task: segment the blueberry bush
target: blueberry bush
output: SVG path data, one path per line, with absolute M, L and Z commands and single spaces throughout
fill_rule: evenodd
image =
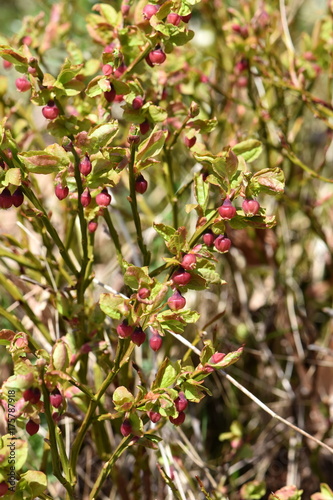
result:
M 318 7 L 318 18 L 314 20 L 302 3 L 205 0 L 131 0 L 102 2 L 46 1 L 38 5 L 5 6 L 5 27 L 0 39 L 0 119 L 0 330 L 1 382 L 0 495 L 5 499 L 147 499 L 176 498 L 239 499 L 333 499 L 331 470 L 333 466 L 332 306 L 330 294 L 332 278 L 332 107 L 333 84 L 332 3 Z

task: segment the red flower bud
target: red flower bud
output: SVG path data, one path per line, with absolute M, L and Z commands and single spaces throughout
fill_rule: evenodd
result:
M 177 417 L 169 417 L 170 422 L 177 426 L 181 425 L 185 420 L 186 415 L 185 414 L 184 412 L 180 412 Z
M 186 303 L 186 299 L 182 296 L 178 290 L 176 290 L 173 295 L 169 298 L 167 302 L 170 309 L 176 311 L 181 309 L 185 307 Z
M 218 211 L 220 215 L 223 220 L 229 220 L 233 218 L 236 214 L 236 208 L 234 207 L 229 199 L 230 198 L 226 198 L 223 204 L 218 209 Z
M 253 199 L 245 199 L 242 204 L 242 208 L 246 216 L 252 216 L 257 215 L 260 209 L 260 205 L 258 201 Z
M 163 342 L 163 338 L 157 333 L 158 334 L 155 334 L 150 338 L 149 343 L 151 349 L 156 352 L 161 348 Z
M 221 235 L 217 237 L 214 242 L 214 245 L 217 250 L 222 253 L 225 253 L 229 251 L 231 246 L 231 240 L 228 238 L 224 236 Z

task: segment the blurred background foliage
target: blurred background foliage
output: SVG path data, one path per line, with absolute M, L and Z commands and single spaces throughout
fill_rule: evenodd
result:
M 228 234 L 233 242 L 232 252 L 221 259 L 220 273 L 229 284 L 198 293 L 190 290 L 187 303 L 202 314 L 199 324 L 188 329 L 187 337 L 192 340 L 196 337 L 218 339 L 221 352 L 231 350 L 245 343 L 243 358 L 228 371 L 260 399 L 285 418 L 332 446 L 333 388 L 332 288 L 333 284 L 332 252 L 333 246 L 333 148 L 332 144 L 333 110 L 332 5 L 324 1 L 290 1 L 286 7 L 292 44 L 288 46 L 281 22 L 281 1 L 232 1 L 207 0 L 195 6 L 191 24 L 196 34 L 191 44 L 177 49 L 165 65 L 178 69 L 170 78 L 168 92 L 174 92 L 174 99 L 187 103 L 194 99 L 199 102 L 203 118 L 217 118 L 218 125 L 211 134 L 202 134 L 200 141 L 213 153 L 249 137 L 263 141 L 264 152 L 254 165 L 254 169 L 281 166 L 286 176 L 286 192 L 273 200 L 263 197 L 259 201 L 272 214 L 277 213 L 277 227 L 267 230 L 230 230 Z M 198 405 L 191 405 L 190 414 L 181 429 L 166 437 L 175 460 L 175 466 L 190 498 L 199 498 L 195 476 L 199 475 L 208 489 L 216 490 L 214 498 L 239 498 L 239 490 L 245 483 L 254 479 L 265 482 L 268 493 L 288 484 L 295 484 L 303 490 L 305 500 L 325 482 L 333 486 L 333 463 L 332 456 L 275 421 L 218 374 L 214 374 L 207 383 L 214 396 L 207 397 Z M 1 5 L 2 35 L 12 37 L 20 30 L 22 17 L 44 14 L 47 20 L 55 1 L 7 1 Z M 97 57 L 101 49 L 86 36 L 85 15 L 96 2 L 78 0 L 63 3 L 63 12 L 73 23 L 70 35 L 84 52 L 86 59 Z M 163 213 L 172 220 L 168 197 L 156 186 L 140 203 L 147 236 L 157 267 L 161 242 L 148 231 L 156 215 Z M 107 282 L 119 283 L 116 260 L 105 247 L 103 237 L 96 248 L 98 274 Z M 176 184 L 181 189 L 189 175 L 199 167 L 180 143 L 172 153 L 178 165 Z M 138 463 L 143 464 L 148 458 L 133 450 L 134 462 L 122 463 L 118 478 L 123 474 L 135 484 L 137 477 L 128 471 Z M 164 353 L 175 359 L 185 354 L 185 348 L 168 337 L 163 345 Z M 119 188 L 116 212 L 130 224 L 130 213 L 125 207 L 125 193 Z M 154 369 L 153 359 L 147 351 L 140 361 L 147 375 Z M 51 66 L 63 60 L 65 54 L 58 48 L 45 59 Z M 193 201 L 190 186 L 179 199 L 182 206 Z M 192 225 L 196 220 L 183 212 L 181 223 Z M 150 172 L 151 178 L 158 187 L 159 173 Z M 1 307 L 7 307 L 8 301 L 3 293 Z M 248 29 L 241 36 L 235 25 Z M 128 374 L 128 383 L 134 386 L 135 379 Z M 92 451 L 86 449 L 82 464 Z M 115 7 L 121 2 L 108 2 Z

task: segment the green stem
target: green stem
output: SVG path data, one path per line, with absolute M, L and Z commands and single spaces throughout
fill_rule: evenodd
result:
M 169 201 L 172 207 L 173 219 L 173 225 L 175 229 L 178 229 L 178 199 L 175 195 L 176 190 L 174 180 L 172 163 L 172 159 L 170 154 L 170 150 L 165 148 L 164 150 L 166 162 L 167 166 L 166 181 L 167 188 Z
M 96 500 L 97 496 L 104 482 L 107 478 L 111 472 L 113 466 L 117 460 L 127 448 L 129 443 L 134 436 L 128 436 L 122 440 L 114 452 L 111 457 L 104 465 L 99 475 L 89 496 L 89 500 Z
M 217 217 L 217 210 L 214 210 L 210 215 L 206 217 L 207 221 L 205 225 L 201 226 L 195 231 L 190 240 L 189 243 L 190 248 L 192 248 L 206 230 L 210 227 L 212 219 L 213 219 Z
M 118 234 L 114 226 L 108 209 L 105 209 L 103 213 L 104 218 L 109 230 L 109 232 L 115 246 L 118 262 L 121 268 L 123 268 L 123 259 L 120 242 L 119 239 Z
M 152 42 L 147 42 L 143 48 L 143 50 L 132 62 L 127 68 L 121 76 L 119 80 L 123 80 L 135 67 L 138 64 L 148 55 L 151 50 L 153 45 Z
M 83 189 L 80 171 L 79 168 L 80 163 L 80 159 L 73 145 L 71 149 L 74 157 L 74 172 L 77 189 L 78 197 L 78 213 L 80 225 L 81 233 L 81 244 L 83 255 L 82 257 L 81 268 L 77 276 L 78 280 L 77 287 L 78 303 L 81 304 L 84 310 L 84 294 L 85 290 L 84 285 L 84 278 L 86 270 L 89 260 L 88 247 L 87 224 L 84 214 L 84 210 L 82 205 L 80 202 L 81 194 L 83 193 Z
M 70 247 L 71 242 L 74 235 L 75 223 L 76 217 L 76 213 L 72 215 L 72 216 L 70 219 L 69 225 L 67 229 L 67 235 L 66 233 L 65 243 L 64 245 L 65 247 L 67 251 Z
M 67 251 L 57 232 L 49 220 L 44 208 L 36 197 L 32 190 L 26 188 L 22 184 L 22 189 L 25 195 L 31 202 L 40 212 L 39 216 L 52 239 L 57 246 L 64 261 L 67 265 L 70 270 L 76 275 L 77 271 L 72 261 L 71 260 Z
M 40 273 L 45 274 L 45 270 L 43 270 L 42 266 L 34 264 L 32 264 L 30 260 L 26 257 L 21 255 L 15 254 L 13 252 L 5 250 L 6 249 L 1 248 L 0 251 L 0 258 L 4 257 L 13 260 L 19 264 L 24 267 Z
M 48 424 L 50 445 L 53 473 L 65 488 L 68 494 L 68 499 L 75 499 L 73 487 L 70 482 L 70 470 L 68 466 L 68 459 L 63 450 L 63 448 L 59 454 L 58 448 L 55 424 L 52 418 L 50 407 L 49 391 L 43 381 L 42 389 L 44 400 L 44 404 L 45 416 Z M 66 475 L 66 470 L 68 476 L 64 477 L 62 473 L 61 465 Z
M 70 467 L 72 471 L 75 471 L 80 450 L 85 436 L 92 421 L 100 400 L 111 383 L 118 373 L 120 369 L 128 360 L 135 346 L 132 342 L 123 355 L 123 353 L 127 344 L 123 341 L 119 341 L 114 367 L 113 368 L 104 381 L 95 397 L 91 399 L 85 417 L 79 430 L 73 442 L 70 459 Z
M 136 229 L 137 235 L 137 242 L 143 256 L 143 265 L 149 265 L 150 259 L 150 253 L 147 249 L 144 243 L 143 238 L 140 217 L 138 211 L 136 195 L 135 186 L 135 179 L 134 168 L 136 148 L 135 144 L 131 144 L 131 154 L 129 164 L 129 173 L 130 195 L 130 201 L 133 218 Z
M 21 322 L 9 312 L 7 310 L 0 306 L 0 316 L 4 318 L 13 325 L 14 328 L 19 332 L 24 332 L 25 330 L 25 328 Z
M 283 149 L 283 154 L 294 164 L 300 167 L 305 171 L 311 175 L 311 176 L 316 178 L 324 182 L 331 183 L 333 183 L 333 180 L 322 176 L 320 175 L 302 162 L 294 153 L 286 149 Z

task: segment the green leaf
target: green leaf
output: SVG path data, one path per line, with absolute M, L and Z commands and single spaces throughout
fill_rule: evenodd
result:
M 116 388 L 113 394 L 113 401 L 117 410 L 123 409 L 121 410 L 126 411 L 130 409 L 135 399 L 131 392 L 125 387 L 121 386 Z
M 232 148 L 233 152 L 238 156 L 242 156 L 248 163 L 252 162 L 259 157 L 262 151 L 262 144 L 259 140 L 250 139 L 240 143 L 236 145 Z
M 181 315 L 183 319 L 186 323 L 195 323 L 199 320 L 200 316 L 200 315 L 198 312 L 194 311 L 188 309 L 181 312 Z
M 160 107 L 155 105 L 150 105 L 148 109 L 148 113 L 150 117 L 154 123 L 162 122 L 166 119 L 168 115 L 167 111 Z
M 251 191 L 255 193 L 262 192 L 266 192 L 269 194 L 278 194 L 283 193 L 285 184 L 285 180 L 283 171 L 277 167 L 271 169 L 269 168 L 263 169 L 255 173 L 251 179 L 249 187 Z
M 181 251 L 185 250 L 186 242 L 186 228 L 184 227 L 179 227 L 175 232 L 173 236 L 167 241 L 166 245 L 170 252 L 176 255 L 180 254 Z
M 101 3 L 99 4 L 95 4 L 92 9 L 99 12 L 101 16 L 103 16 L 107 23 L 112 26 L 117 26 L 121 23 L 122 17 L 121 13 L 116 11 L 113 7 L 107 4 Z
M 148 272 L 148 267 L 143 267 L 129 266 L 126 270 L 124 277 L 124 281 L 126 285 L 128 285 L 131 289 L 136 290 L 141 286 L 145 285 L 149 285 L 153 283 L 153 280 L 149 277 Z
M 30 151 L 19 154 L 18 156 L 22 161 L 27 169 L 31 172 L 39 174 L 44 174 L 55 173 L 62 169 L 61 160 L 57 155 L 49 154 L 43 151 Z
M 21 475 L 20 479 L 16 486 L 16 491 L 26 491 L 32 496 L 29 498 L 35 498 L 42 494 L 46 490 L 47 486 L 47 477 L 43 472 L 39 471 L 28 470 L 28 471 Z
M 201 383 L 191 379 L 187 380 L 181 384 L 181 387 L 184 393 L 185 393 L 185 397 L 190 401 L 197 403 L 199 403 L 204 397 L 205 396 L 204 391 L 210 393 L 208 389 L 201 385 Z
M 169 330 L 175 333 L 180 334 L 184 332 L 186 325 L 186 324 L 178 319 L 168 319 L 162 320 L 164 319 L 159 319 L 159 324 L 163 331 L 164 330 Z
M 153 157 L 159 154 L 163 147 L 166 139 L 167 131 L 160 130 L 151 134 L 147 139 L 140 144 L 136 158 L 137 161 L 143 161 L 149 157 Z
M 173 362 L 166 358 L 160 366 L 154 381 L 152 385 L 152 389 L 161 388 L 166 388 L 173 384 L 177 379 L 181 371 L 181 365 L 180 360 Z
M 101 78 L 97 83 L 97 85 L 101 88 L 103 92 L 107 92 L 111 90 L 111 86 L 110 82 L 108 78 L 104 77 L 105 78 Z
M 194 35 L 194 31 L 190 30 L 184 28 L 184 31 L 179 30 L 178 33 L 173 34 L 175 35 L 170 36 L 170 41 L 174 44 L 178 46 L 181 46 L 186 44 L 191 40 L 193 39 Z
M 129 300 L 122 297 L 118 295 L 111 293 L 105 293 L 101 294 L 99 302 L 101 310 L 110 317 L 114 319 L 120 319 L 128 312 L 128 308 L 127 303 L 128 305 Z
M 103 80 L 105 78 L 101 76 L 97 76 L 90 81 L 86 89 L 86 94 L 87 96 L 92 98 L 102 94 L 103 92 L 102 88 L 100 87 L 99 82 L 102 78 Z
M 240 491 L 240 495 L 243 500 L 259 500 L 264 496 L 266 492 L 266 488 L 265 483 L 264 481 L 253 480 L 253 481 L 247 483 L 242 486 Z
M 196 129 L 201 131 L 201 133 L 209 133 L 213 131 L 216 127 L 218 123 L 217 118 L 212 118 L 214 119 L 207 119 L 205 120 L 201 119 L 197 119 L 192 121 L 188 123 L 188 126 L 190 126 Z
M 237 214 L 237 216 L 232 219 L 228 222 L 233 229 L 241 229 L 249 227 L 261 229 L 273 228 L 276 224 L 276 215 L 270 216 L 263 216 L 259 215 L 252 217 L 241 216 Z
M 166 242 L 170 241 L 170 240 L 174 235 L 176 231 L 174 228 L 165 224 L 159 223 L 153 223 L 153 226 L 157 233 L 161 235 Z
M 209 184 L 203 180 L 203 175 L 199 174 L 195 176 L 194 181 L 194 190 L 196 199 L 198 203 L 201 207 L 204 213 L 206 211 L 209 199 Z
M 125 95 L 129 93 L 130 91 L 130 86 L 125 83 L 111 76 L 110 79 L 111 82 L 118 96 L 119 95 Z
M 189 283 L 182 288 L 184 289 L 199 290 L 203 290 L 207 287 L 207 283 L 205 279 L 197 273 L 193 272 L 190 272 L 191 276 L 191 279 Z
M 72 65 L 71 61 L 70 60 L 66 58 L 64 63 L 61 68 L 59 73 L 57 79 L 54 84 L 55 87 L 63 88 L 63 86 L 69 82 L 78 75 L 83 67 L 83 64 Z
M 89 144 L 91 152 L 96 152 L 101 148 L 107 145 L 117 134 L 119 129 L 118 126 L 118 122 L 114 120 L 105 124 L 99 125 L 93 128 L 89 134 L 88 133 Z
M 194 152 L 193 155 L 200 163 L 207 163 L 211 166 L 211 170 L 213 170 L 216 175 L 223 180 L 227 177 L 226 162 L 226 158 L 227 154 L 224 150 L 216 155 L 207 152 L 203 154 Z M 221 184 L 221 180 L 216 181 L 211 183 Z M 211 182 L 208 175 L 207 182 Z
M 15 69 L 20 72 L 23 73 L 27 73 L 28 67 L 28 61 L 26 57 L 22 55 L 19 51 L 13 49 L 9 46 L 5 45 L 0 45 L 0 56 L 4 59 L 10 62 L 15 65 Z
M 157 315 L 156 319 L 160 326 L 164 330 L 170 330 L 177 333 L 182 333 L 188 323 L 196 323 L 200 316 L 197 312 L 189 310 L 182 310 L 181 312 L 177 312 L 170 310 L 165 310 Z
M 302 496 L 303 490 L 298 490 L 296 486 L 294 485 L 289 485 L 291 486 L 286 486 L 270 494 L 268 500 L 300 500 Z
M 162 20 L 166 18 L 168 14 L 172 11 L 173 5 L 173 1 L 171 0 L 167 0 L 161 5 L 155 17 L 160 20 Z
M 199 268 L 198 271 L 205 281 L 211 284 L 224 284 L 226 283 L 214 269 L 206 268 Z
M 331 488 L 326 484 L 325 483 L 321 483 L 320 486 L 320 492 L 317 492 L 312 495 L 311 496 L 311 500 L 333 500 L 333 492 Z
M 57 157 L 57 158 L 61 167 L 68 167 L 71 162 L 67 152 L 65 151 L 63 147 L 56 143 L 50 145 L 45 148 L 45 152 L 49 153 Z
M 149 23 L 157 32 L 161 33 L 168 39 L 174 30 L 175 27 L 169 23 L 160 22 L 162 18 L 161 14 L 158 10 L 158 13 L 150 18 Z M 163 15 L 165 11 L 165 10 L 163 7 L 162 11 L 162 17 Z
M 21 186 L 21 172 L 19 168 L 11 168 L 6 171 L 5 178 L 2 184 L 5 186 L 7 186 L 10 184 L 17 186 Z
M 74 79 L 64 85 L 64 91 L 63 93 L 68 96 L 73 96 L 77 95 L 85 89 L 85 83 L 81 81 Z M 58 96 L 58 91 L 57 94 Z
M 211 340 L 207 340 L 203 342 L 205 344 L 203 349 L 200 355 L 200 362 L 204 365 L 209 362 L 209 361 L 214 353 L 215 353 L 215 349 L 214 348 Z
M 238 350 L 230 352 L 224 356 L 224 357 L 220 362 L 215 364 L 213 363 L 209 363 L 209 365 L 217 369 L 219 369 L 227 367 L 233 364 L 239 360 L 243 352 L 243 347 L 240 347 Z
M 18 439 L 13 440 L 11 434 L 8 434 L 1 436 L 0 449 L 0 455 L 5 458 L 1 461 L 1 468 L 9 466 L 8 460 L 10 460 L 10 451 L 15 449 L 15 469 L 20 470 L 26 462 L 28 454 L 28 445 L 27 441 L 25 441 Z

